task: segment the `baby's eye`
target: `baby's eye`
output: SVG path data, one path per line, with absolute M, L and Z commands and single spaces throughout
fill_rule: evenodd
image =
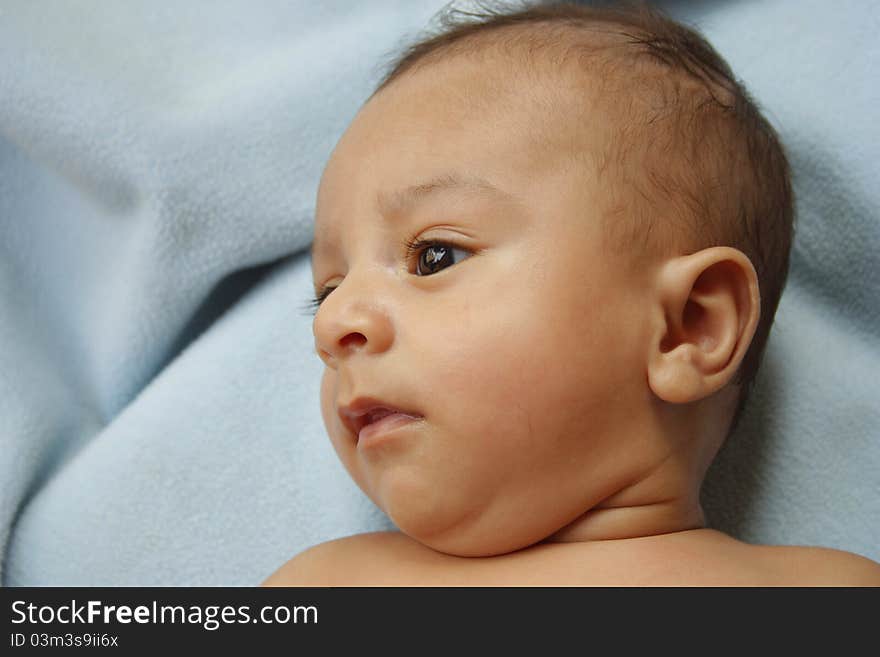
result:
M 467 250 L 461 249 L 445 243 L 433 241 L 416 241 L 407 243 L 407 250 L 410 257 L 417 256 L 415 268 L 416 275 L 425 276 L 433 274 L 457 263 L 471 255 Z
M 419 276 L 426 276 L 436 273 L 473 255 L 471 251 L 456 247 L 450 244 L 438 241 L 420 240 L 411 241 L 407 240 L 405 244 L 408 262 L 415 259 L 415 273 Z M 312 314 L 316 314 L 322 303 L 336 287 L 324 287 L 314 297 L 307 302 Z
M 326 298 L 336 287 L 325 287 L 316 294 L 314 298 L 308 300 L 307 305 L 313 315 L 316 314 L 321 304 Z

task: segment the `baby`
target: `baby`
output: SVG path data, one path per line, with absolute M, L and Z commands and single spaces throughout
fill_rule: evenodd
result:
M 269 585 L 880 585 L 880 565 L 855 554 L 823 548 L 748 545 L 707 527 L 699 500 L 704 474 L 739 417 L 757 370 L 785 281 L 793 229 L 793 201 L 786 159 L 778 138 L 721 58 L 700 35 L 645 7 L 604 9 L 562 4 L 469 16 L 408 50 L 357 115 L 327 163 L 318 194 L 312 263 L 319 307 L 314 320 L 315 347 L 326 365 L 321 388 L 322 415 L 333 446 L 353 479 L 401 530 L 354 536 L 318 545 L 294 557 L 265 582 Z

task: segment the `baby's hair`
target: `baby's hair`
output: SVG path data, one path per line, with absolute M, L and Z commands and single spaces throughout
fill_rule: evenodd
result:
M 612 119 L 612 132 L 600 152 L 578 156 L 591 161 L 609 193 L 603 212 L 608 249 L 638 266 L 647 257 L 683 255 L 713 246 L 731 246 L 744 252 L 756 269 L 761 295 L 761 320 L 733 383 L 740 385 L 739 401 L 728 431 L 736 427 L 756 376 L 787 275 L 795 219 L 789 167 L 781 141 L 726 62 L 700 34 L 642 3 L 587 6 L 555 1 L 519 5 L 476 3 L 467 11 L 449 6 L 439 18 L 439 30 L 410 46 L 395 59 L 373 95 L 403 75 L 449 57 L 477 57 L 492 50 L 509 58 L 519 52 L 516 64 L 526 71 L 542 62 L 546 80 L 546 63 L 559 69 L 573 64 L 591 79 L 591 107 L 602 107 Z

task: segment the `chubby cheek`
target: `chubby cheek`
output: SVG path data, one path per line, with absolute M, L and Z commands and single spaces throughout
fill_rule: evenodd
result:
M 435 504 L 447 514 L 447 526 L 458 526 L 459 532 L 434 536 L 432 548 L 469 556 L 516 549 L 552 534 L 607 495 L 608 482 L 615 481 L 619 470 L 627 470 L 627 456 L 619 452 L 619 425 L 626 412 L 614 374 L 609 373 L 601 351 L 592 358 L 559 352 L 535 342 L 537 335 L 521 325 L 519 331 L 498 332 L 492 340 L 481 340 L 485 347 L 468 353 L 462 348 L 453 366 L 442 372 L 446 405 L 441 422 L 450 441 L 456 464 L 452 472 L 442 473 L 456 485 L 444 487 L 444 499 Z M 468 528 L 464 533 L 454 520 L 463 520 Z
M 566 366 L 565 362 L 552 362 L 553 355 L 513 335 L 496 336 L 488 348 L 476 351 L 460 363 L 465 375 L 449 386 L 453 402 L 449 417 L 460 423 L 474 443 L 471 447 L 482 462 L 495 469 L 504 461 L 510 466 L 520 458 L 530 458 L 545 452 L 568 415 L 576 414 L 579 400 L 577 382 L 560 370 Z M 533 449 L 531 457 L 526 454 Z
M 500 511 L 499 505 L 523 503 L 522 495 L 535 493 L 539 483 L 535 476 L 544 463 L 571 462 L 571 450 L 576 448 L 572 432 L 581 425 L 576 418 L 588 409 L 580 408 L 584 391 L 584 375 L 565 359 L 537 338 L 544 331 L 524 318 L 504 317 L 498 313 L 481 328 L 473 324 L 452 333 L 447 348 L 430 352 L 424 344 L 425 371 L 429 373 L 432 394 L 424 394 L 444 444 L 438 444 L 432 460 L 435 465 L 449 461 L 450 467 L 442 472 L 444 479 L 455 481 L 455 485 L 444 487 L 448 511 L 472 517 L 476 514 Z
M 590 335 L 550 314 L 553 309 L 540 307 L 533 298 L 517 308 L 501 304 L 487 304 L 480 321 L 464 322 L 451 330 L 444 349 L 424 345 L 423 354 L 431 353 L 431 362 L 424 365 L 436 391 L 431 403 L 444 406 L 443 411 L 450 419 L 455 418 L 484 437 L 501 433 L 509 439 L 519 436 L 526 440 L 529 434 L 548 427 L 553 421 L 578 410 L 576 406 L 592 386 L 590 380 L 604 368 L 604 363 L 594 362 L 585 367 L 582 341 L 591 342 Z

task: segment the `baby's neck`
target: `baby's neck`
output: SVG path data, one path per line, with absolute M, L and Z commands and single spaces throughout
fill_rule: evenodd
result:
M 706 527 L 705 517 L 699 501 L 700 481 L 684 475 L 679 464 L 670 459 L 649 475 L 611 495 L 547 538 L 545 542 L 575 542 L 632 538 L 658 535 Z
M 637 505 L 609 506 L 603 505 L 590 510 L 546 539 L 545 542 L 576 542 L 621 539 L 658 535 L 701 528 L 705 527 L 705 518 L 699 504 L 684 503 L 680 498 Z
M 622 539 L 653 536 L 706 528 L 706 520 L 700 502 L 700 491 L 705 474 L 725 437 L 719 427 L 726 427 L 725 420 L 736 402 L 734 394 L 726 390 L 724 405 L 703 405 L 704 411 L 699 417 L 679 414 L 677 426 L 674 418 L 664 434 L 691 438 L 681 443 L 665 458 L 659 459 L 656 466 L 609 495 L 542 542 L 577 542 Z

